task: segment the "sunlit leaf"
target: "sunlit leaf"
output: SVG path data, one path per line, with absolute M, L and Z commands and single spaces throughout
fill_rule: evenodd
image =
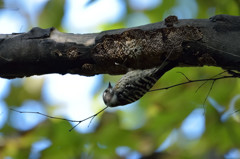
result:
M 42 87 L 43 83 L 43 79 L 37 78 L 25 78 L 27 79 L 17 81 L 13 81 L 11 82 L 10 91 L 9 95 L 5 98 L 5 102 L 9 105 L 7 106 L 21 106 L 23 102 L 24 102 L 27 100 L 41 100 Z
M 48 28 L 53 27 L 60 28 L 61 26 L 62 19 L 64 15 L 64 12 L 65 0 L 52 0 L 48 1 L 39 17 L 38 22 L 40 27 L 44 28 Z

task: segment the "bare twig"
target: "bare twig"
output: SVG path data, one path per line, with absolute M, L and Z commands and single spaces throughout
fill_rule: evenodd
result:
M 185 82 L 180 83 L 166 87 L 164 87 L 162 88 L 149 90 L 149 92 L 151 92 L 167 89 L 172 88 L 178 86 L 187 84 L 196 82 L 209 81 L 215 81 L 221 79 L 231 78 L 235 78 L 237 77 L 233 75 L 231 76 L 223 76 L 215 78 L 200 79 L 198 80 L 192 80 Z
M 155 89 L 148 91 L 151 92 L 161 90 L 167 89 L 182 85 L 195 82 L 200 82 L 204 81 L 203 82 L 197 89 L 196 92 L 205 84 L 209 81 L 212 81 L 211 86 L 204 100 L 203 104 L 204 110 L 204 115 L 205 113 L 205 107 L 206 101 L 211 91 L 216 80 L 228 78 L 234 78 L 239 77 L 234 74 L 233 74 L 230 76 L 226 76 L 216 77 L 220 75 L 221 75 L 226 72 L 229 72 L 229 69 L 228 71 L 224 71 L 219 73 L 216 75 L 212 76 L 212 77 L 207 79 L 191 80 L 183 73 L 181 72 L 177 72 L 183 75 L 187 81 L 188 82 L 185 82 L 177 84 L 167 87 L 159 88 L 160 89 Z
M 102 112 L 108 108 L 108 106 L 107 106 L 101 110 L 97 113 L 89 117 L 82 120 L 78 121 L 79 122 L 68 131 L 71 131 L 82 122 L 87 120 L 91 118 L 93 119 L 95 117 Z M 92 120 L 90 120 L 89 126 L 90 124 Z
M 184 76 L 187 81 L 192 81 L 182 72 L 176 72 L 179 73 Z
M 236 110 L 232 113 L 232 116 L 235 112 L 236 113 L 240 111 L 240 109 Z
M 205 110 L 206 112 L 205 107 L 206 101 L 211 91 L 216 80 L 213 80 L 210 87 L 208 92 L 205 98 L 203 103 L 204 113 L 205 115 Z
M 80 122 L 75 120 L 71 120 L 64 118 L 49 116 L 49 115 L 38 112 L 31 112 L 25 111 L 21 111 L 11 108 L 9 109 L 12 111 L 14 111 L 19 113 L 23 113 L 27 114 L 25 113 L 32 114 L 38 114 L 44 116 L 48 118 L 56 119 L 63 120 L 71 122 Z
M 203 104 L 204 112 L 204 116 L 206 111 L 205 107 L 206 101 L 211 91 L 216 80 L 213 80 L 211 84 L 210 88 L 204 100 Z M 208 82 L 209 81 L 206 81 L 204 82 L 199 86 L 195 92 L 196 94 L 200 88 Z M 221 72 L 211 77 L 212 78 L 216 77 L 223 74 L 224 73 L 229 71 L 224 71 L 222 72 Z
M 64 118 L 50 116 L 39 112 L 35 112 L 21 111 L 11 108 L 9 109 L 12 111 L 14 111 L 19 113 L 23 113 L 38 114 L 44 116 L 48 118 L 63 120 L 70 122 L 77 122 L 77 124 L 75 125 L 69 130 L 70 132 L 82 122 L 87 120 L 90 119 L 91 119 L 89 125 L 88 124 L 88 128 L 94 118 L 99 114 L 108 108 L 108 106 L 107 106 L 95 114 L 89 117 L 82 120 L 71 120 Z
M 208 82 L 209 81 L 206 81 L 204 82 L 199 86 L 195 92 L 196 94 L 200 88 Z M 224 73 L 228 71 L 224 71 L 222 72 L 221 72 L 215 75 L 210 78 L 211 79 L 218 76 L 223 74 Z M 234 76 L 234 75 L 233 74 L 233 76 Z

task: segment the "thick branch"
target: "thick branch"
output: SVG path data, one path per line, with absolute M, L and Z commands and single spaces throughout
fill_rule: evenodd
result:
M 12 78 L 53 73 L 58 73 L 63 74 L 70 73 L 91 76 L 91 75 L 108 73 L 109 74 L 122 74 L 127 72 L 128 68 L 139 69 L 144 69 L 158 66 L 171 54 L 167 60 L 180 64 L 177 66 L 201 66 L 205 65 L 222 67 L 223 69 L 239 70 L 240 60 L 240 17 L 223 15 L 219 15 L 208 19 L 191 19 L 179 20 L 174 15 L 167 18 L 162 22 L 131 28 L 106 31 L 104 32 L 92 34 L 72 34 L 62 33 L 53 28 L 47 29 L 34 28 L 27 33 L 6 35 L 0 35 L 0 76 L 6 78 Z

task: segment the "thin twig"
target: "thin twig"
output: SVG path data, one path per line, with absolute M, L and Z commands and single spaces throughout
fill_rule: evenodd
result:
M 193 81 L 191 80 L 182 72 L 176 72 L 182 74 L 186 79 L 188 81 Z
M 234 115 L 232 114 L 236 113 L 240 111 L 240 109 L 236 110 L 230 115 Z
M 203 103 L 204 113 L 205 115 L 206 108 L 205 110 L 205 105 L 208 97 L 210 93 L 212 90 L 214 84 L 216 80 L 213 80 L 210 87 L 208 92 L 205 98 Z
M 88 125 L 88 127 L 89 127 L 92 121 L 95 117 L 96 116 L 92 117 Z
M 55 117 L 45 114 L 39 112 L 35 112 L 21 111 L 11 108 L 9 109 L 12 111 L 14 111 L 20 113 L 25 113 L 34 114 L 38 114 L 46 117 L 49 118 L 62 120 L 70 122 L 77 122 L 77 124 L 75 125 L 69 130 L 70 132 L 82 122 L 87 120 L 91 118 L 92 118 L 90 121 L 89 125 L 87 126 L 89 126 L 93 119 L 94 118 L 99 114 L 108 108 L 108 106 L 107 106 L 95 114 L 82 120 L 70 120 L 65 118 Z
M 195 92 L 196 94 L 200 88 L 208 82 L 209 81 L 206 81 L 204 82 L 199 86 Z M 228 71 L 224 71 L 219 73 L 218 74 L 211 77 L 210 78 L 210 79 L 218 76 Z M 233 76 L 234 76 L 234 75 L 233 74 Z
M 166 87 L 161 88 L 157 89 L 153 89 L 148 91 L 148 92 L 152 92 L 162 90 L 171 88 L 182 85 L 190 83 L 198 82 L 205 81 L 211 81 L 215 80 L 215 81 L 220 79 L 233 78 L 237 78 L 234 76 L 221 76 L 223 77 L 211 78 L 205 79 L 193 80 L 185 82 L 180 83 Z
M 77 126 L 82 122 L 87 120 L 91 118 L 93 118 L 108 108 L 108 106 L 106 106 L 106 107 L 102 109 L 102 110 L 95 114 L 89 117 L 82 120 L 78 121 L 79 122 L 68 131 L 70 132 Z
M 10 109 L 10 110 L 20 113 L 25 113 L 34 114 L 38 114 L 44 116 L 48 118 L 56 119 L 63 120 L 71 122 L 79 122 L 79 121 L 67 119 L 65 118 L 56 117 L 50 116 L 49 115 L 38 112 L 31 112 L 25 111 L 21 111 L 11 108 Z
M 240 73 L 238 72 L 236 72 L 232 70 L 227 70 L 228 73 L 233 75 L 237 77 L 240 77 Z

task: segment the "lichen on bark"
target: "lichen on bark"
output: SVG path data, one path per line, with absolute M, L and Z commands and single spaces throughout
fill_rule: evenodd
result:
M 196 27 L 186 26 L 181 27 L 168 27 L 149 31 L 145 31 L 140 29 L 133 29 L 125 31 L 121 34 L 107 35 L 103 36 L 98 42 L 93 51 L 93 58 L 96 63 L 100 65 L 107 65 L 112 66 L 116 64 L 122 65 L 131 68 L 150 68 L 154 66 L 159 65 L 168 57 L 168 60 L 176 61 L 181 55 L 182 51 L 182 42 L 187 41 L 200 40 L 202 37 L 202 33 Z M 169 57 L 169 52 L 171 54 Z

